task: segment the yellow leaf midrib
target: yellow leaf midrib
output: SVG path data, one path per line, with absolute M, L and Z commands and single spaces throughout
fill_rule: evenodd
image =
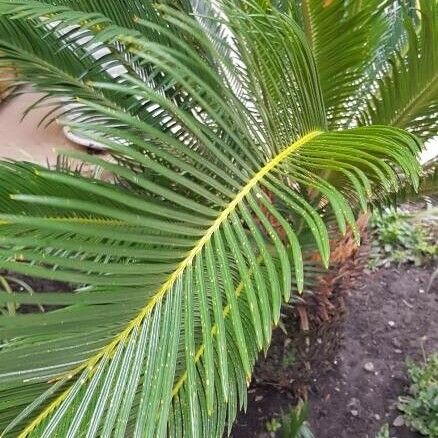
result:
M 284 160 L 303 145 L 320 135 L 322 131 L 316 130 L 310 132 L 291 144 L 270 160 L 257 172 L 253 175 L 245 186 L 237 193 L 235 197 L 227 206 L 207 230 L 206 232 L 184 259 L 180 262 L 175 270 L 167 279 L 160 288 L 156 291 L 148 302 L 141 310 L 114 339 L 97 353 L 85 362 L 67 374 L 70 380 L 80 372 L 88 368 L 89 372 L 88 377 L 93 374 L 96 365 L 102 357 L 110 355 L 117 346 L 122 342 L 126 340 L 134 328 L 139 326 L 148 315 L 151 314 L 156 305 L 170 292 L 175 282 L 183 273 L 187 267 L 191 265 L 195 258 L 202 250 L 213 234 L 219 229 L 221 225 L 256 185 L 270 172 Z M 25 438 L 52 412 L 59 406 L 68 394 L 69 388 L 54 400 L 19 434 L 18 438 Z

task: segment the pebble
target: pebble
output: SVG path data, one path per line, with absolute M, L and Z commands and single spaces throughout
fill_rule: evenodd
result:
M 350 411 L 353 416 L 357 417 L 359 414 L 358 410 L 352 410 Z
M 373 363 L 371 362 L 366 362 L 364 365 L 364 369 L 369 372 L 374 372 L 375 368 Z
M 388 324 L 390 327 L 394 327 L 395 326 L 395 322 L 391 320 L 389 322 L 388 320 Z
M 354 397 L 352 398 L 351 398 L 348 404 L 348 407 L 352 407 L 358 409 L 359 409 L 360 405 L 360 400 Z
M 381 418 L 379 414 L 375 414 L 374 417 L 378 422 Z
M 424 294 L 425 292 L 425 290 L 421 288 L 417 291 L 421 294 Z
M 400 415 L 396 417 L 393 422 L 393 426 L 398 427 L 400 427 L 404 425 L 404 420 L 403 416 Z
M 402 354 L 402 350 L 400 349 L 394 349 L 394 352 L 397 354 Z

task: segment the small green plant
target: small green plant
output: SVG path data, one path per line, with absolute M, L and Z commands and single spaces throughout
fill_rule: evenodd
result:
M 384 424 L 376 436 L 376 438 L 390 438 L 389 432 L 389 428 L 388 424 Z
M 403 213 L 399 211 L 391 209 L 383 212 L 374 214 L 370 223 L 373 230 L 375 238 L 372 244 L 372 255 L 370 263 L 371 268 L 394 263 L 400 264 L 410 262 L 420 265 L 427 259 L 438 255 L 437 245 L 433 241 L 431 233 L 426 227 L 412 221 L 411 215 Z
M 315 438 L 309 427 L 308 421 L 309 411 L 307 403 L 301 402 L 287 413 L 283 413 L 280 419 L 276 417 L 273 418 L 266 423 L 266 428 L 269 433 L 270 431 L 271 436 L 281 438 Z
M 277 417 L 273 417 L 265 423 L 266 430 L 270 433 L 270 435 L 275 437 L 276 433 L 281 427 L 281 423 Z
M 286 351 L 283 356 L 281 361 L 283 369 L 288 368 L 295 364 L 297 360 L 296 355 L 294 350 L 290 351 Z
M 425 360 L 424 364 L 417 364 L 410 362 L 408 364 L 408 372 L 411 383 L 410 392 L 409 396 L 400 397 L 399 409 L 403 412 L 406 424 L 413 429 L 428 437 L 434 438 L 438 437 L 438 353 L 436 353 Z

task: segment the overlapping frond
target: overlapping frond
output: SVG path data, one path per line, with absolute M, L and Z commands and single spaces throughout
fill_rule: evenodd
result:
M 36 298 L 19 295 L 12 298 L 20 302 L 63 305 L 67 307 L 45 314 L 23 315 L 3 320 L 0 333 L 6 341 L 2 354 L 2 383 L 10 391 L 27 380 L 30 390 L 5 412 L 14 412 L 26 402 L 30 403 L 45 381 L 55 379 L 56 390 L 51 386 L 35 408 L 36 418 L 23 428 L 24 435 L 47 436 L 54 432 L 65 435 L 119 433 L 137 430 L 138 436 L 196 434 L 219 437 L 226 421 L 231 424 L 238 406 L 245 402 L 245 387 L 260 348 L 267 348 L 273 323 L 278 321 L 281 301 L 288 298 L 293 274 L 301 289 L 303 280 L 299 241 L 294 226 L 282 212 L 288 208 L 306 217 L 324 261 L 329 257 L 327 231 L 318 214 L 287 182 L 287 177 L 299 181 L 309 188 L 318 187 L 336 212 L 339 228 L 354 227 L 353 213 L 341 192 L 314 173 L 313 168 L 343 172 L 351 183 L 341 190 L 357 190 L 357 197 L 367 197 L 367 186 L 376 182 L 397 184 L 394 163 L 416 179 L 417 169 L 410 162 L 418 147 L 408 135 L 385 128 L 365 128 L 342 133 L 311 133 L 285 148 L 239 185 L 227 202 L 214 206 L 196 205 L 197 191 L 178 186 L 176 191 L 162 195 L 170 205 L 163 202 L 154 207 L 143 190 L 155 188 L 148 175 L 131 173 L 124 167 L 100 161 L 101 166 L 138 187 L 139 195 L 113 184 L 11 163 L 3 166 L 0 173 L 5 193 L 13 193 L 10 202 L 2 196 L 1 234 L 2 255 L 0 266 L 18 273 L 90 285 L 72 295 L 39 294 Z M 34 182 L 35 190 L 23 188 L 19 194 L 14 181 L 27 174 Z M 133 150 L 123 154 L 140 163 L 140 155 Z M 275 229 L 267 217 L 272 214 L 279 224 Z M 179 187 L 185 194 L 185 205 L 180 202 Z M 275 195 L 275 204 L 266 196 L 267 190 Z M 163 166 L 159 174 L 165 178 L 169 171 Z M 214 198 L 215 187 L 205 187 Z M 9 398 L 1 400 L 6 407 L 12 402 Z M 180 422 L 179 415 L 190 415 Z
M 314 56 L 320 77 L 321 87 L 327 109 L 327 115 L 331 128 L 348 127 L 351 122 L 351 115 L 358 105 L 358 99 L 362 90 L 368 86 L 374 78 L 370 77 L 368 72 L 375 61 L 378 49 L 382 43 L 386 29 L 385 18 L 383 13 L 385 4 L 382 0 L 370 0 L 365 2 L 333 0 L 300 0 L 300 10 L 295 12 L 301 19 L 302 25 Z
M 419 21 L 415 20 L 415 16 L 404 15 L 405 43 L 399 48 L 386 65 L 384 72 L 379 75 L 371 94 L 367 108 L 358 119 L 361 124 L 387 124 L 407 129 L 426 140 L 434 136 L 438 131 L 438 15 L 438 2 L 434 0 L 420 0 L 419 9 L 414 11 L 414 14 L 419 14 Z
M 406 202 L 415 202 L 427 198 L 434 200 L 438 200 L 438 157 L 435 157 L 422 165 L 422 170 L 420 184 L 417 190 L 413 190 L 409 183 L 402 184 L 399 190 L 394 195 L 390 197 L 390 201 L 395 205 L 399 205 Z
M 38 90 L 46 94 L 35 105 L 43 105 L 49 100 L 51 105 L 56 104 L 47 117 L 48 124 L 56 118 L 68 117 L 83 121 L 100 119 L 104 122 L 108 121 L 95 113 L 92 109 L 80 104 L 76 99 L 85 98 L 115 109 L 124 109 L 144 119 L 150 117 L 151 108 L 148 100 L 96 90 L 91 85 L 92 81 L 112 79 L 117 82 L 123 83 L 122 74 L 127 73 L 139 80 L 156 86 L 162 83 L 163 93 L 177 101 L 183 99 L 168 83 L 162 72 L 152 72 L 147 64 L 140 65 L 127 48 L 126 43 L 118 38 L 119 34 L 125 37 L 130 35 L 146 38 L 151 42 L 155 41 L 168 46 L 172 45 L 169 39 L 151 25 L 163 26 L 163 21 L 151 3 L 140 4 L 137 0 L 120 3 L 108 1 L 53 1 L 47 2 L 19 1 L 6 1 L 0 4 L 0 67 L 13 65 L 21 72 L 16 81 L 30 82 Z M 165 24 L 176 37 L 178 32 L 171 24 Z M 140 19 L 148 20 L 151 26 L 147 27 L 139 24 Z
M 114 158 L 110 161 L 76 152 L 65 154 L 101 168 L 106 179 L 81 176 L 66 169 L 48 170 L 29 163 L 0 163 L 0 267 L 21 274 L 67 282 L 77 286 L 73 294 L 0 294 L 0 301 L 57 306 L 43 314 L 22 314 L 0 320 L 0 422 L 5 436 L 37 437 L 118 436 L 221 436 L 246 402 L 246 390 L 257 355 L 269 345 L 272 326 L 278 322 L 282 300 L 288 300 L 292 289 L 303 290 L 305 283 L 302 251 L 309 243 L 300 241 L 300 229 L 307 228 L 324 266 L 329 260 L 328 229 L 321 216 L 330 209 L 341 233 L 351 228 L 356 235 L 355 210 L 366 207 L 373 193 L 397 190 L 401 173 L 417 187 L 419 143 L 415 137 L 396 128 L 378 126 L 328 133 L 322 95 L 314 62 L 303 33 L 289 16 L 257 6 L 257 1 L 247 1 L 242 9 L 226 2 L 221 15 L 209 18 L 225 24 L 232 34 L 228 43 L 216 39 L 205 22 L 169 7 L 160 8 L 163 24 L 138 18 L 137 25 L 158 31 L 163 40 L 150 39 L 142 32 L 123 29 L 107 17 L 103 28 L 94 36 L 108 44 L 116 38 L 128 50 L 137 68 L 164 80 L 144 81 L 134 70 L 124 72 L 119 79 L 91 78 L 84 84 L 93 94 L 71 91 L 83 109 L 94 116 L 85 123 L 70 123 L 80 134 L 104 143 Z M 58 12 L 78 21 L 83 12 L 62 9 L 45 2 L 0 1 L 0 7 L 16 5 L 5 14 L 18 26 L 40 20 L 42 12 L 55 22 L 61 22 Z M 149 110 L 140 114 L 123 100 L 147 101 Z M 45 26 L 49 38 L 57 31 Z M 16 52 L 17 63 L 26 56 Z M 86 20 L 77 26 L 91 27 Z

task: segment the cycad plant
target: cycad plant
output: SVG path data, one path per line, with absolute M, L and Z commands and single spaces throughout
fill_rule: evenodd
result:
M 321 0 L 278 2 L 247 0 L 149 2 L 145 0 L 0 0 L 0 66 L 16 68 L 21 82 L 29 82 L 45 94 L 38 105 L 55 102 L 45 121 L 63 117 L 75 132 L 104 144 L 111 154 L 110 160 L 77 152 L 64 153 L 67 158 L 94 166 L 93 176 L 83 174 L 64 159 L 52 170 L 29 163 L 3 161 L 0 166 L 0 267 L 11 272 L 74 284 L 74 293 L 0 293 L 1 302 L 49 306 L 45 313 L 30 313 L 0 318 L 0 421 L 4 436 L 24 437 L 221 436 L 230 429 L 237 412 L 246 405 L 246 392 L 257 355 L 269 347 L 272 328 L 279 320 L 281 303 L 310 285 L 314 264 L 305 260 L 317 250 L 323 266 L 328 265 L 330 233 L 352 231 L 359 240 L 354 216 L 408 181 L 414 188 L 419 184 L 421 139 L 429 139 L 437 125 L 437 1 L 426 0 L 394 10 L 398 2 Z

